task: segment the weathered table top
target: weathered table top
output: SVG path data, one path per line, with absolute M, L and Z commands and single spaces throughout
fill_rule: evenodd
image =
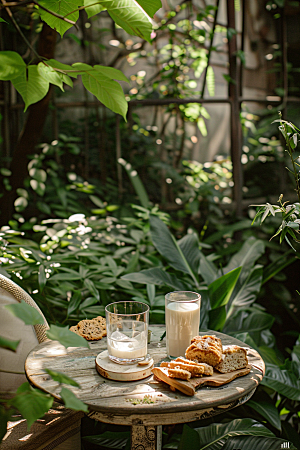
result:
M 101 377 L 95 368 L 95 358 L 101 351 L 106 350 L 106 338 L 90 343 L 90 349 L 84 348 L 65 348 L 56 341 L 48 341 L 37 346 L 29 353 L 25 365 L 26 374 L 30 382 L 36 387 L 52 395 L 58 400 L 61 386 L 50 377 L 43 369 L 47 368 L 64 373 L 78 382 L 81 388 L 68 387 L 85 403 L 89 406 L 90 416 L 103 422 L 124 425 L 144 424 L 142 425 L 172 424 L 193 421 L 223 412 L 247 401 L 252 395 L 262 379 L 264 372 L 264 364 L 262 359 L 256 351 L 240 341 L 224 334 L 213 331 L 208 331 L 199 334 L 214 334 L 221 338 L 223 345 L 234 344 L 242 346 L 248 349 L 248 358 L 252 368 L 250 373 L 227 384 L 219 387 L 200 387 L 192 398 L 177 391 L 172 393 L 167 384 L 153 380 L 153 375 L 143 380 L 127 382 L 113 381 Z M 148 352 L 154 360 L 154 365 L 158 366 L 161 361 L 167 359 L 165 340 L 159 341 L 165 329 L 161 326 L 150 326 L 152 333 L 151 342 L 148 347 Z

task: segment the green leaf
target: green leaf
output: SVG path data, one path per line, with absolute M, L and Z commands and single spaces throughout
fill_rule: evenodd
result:
M 153 17 L 156 12 L 162 7 L 161 0 L 136 0 L 136 1 L 145 11 L 150 17 Z
M 87 413 L 88 411 L 88 406 L 75 396 L 75 394 L 68 389 L 64 387 L 63 386 L 60 393 L 61 397 L 63 400 L 66 407 L 67 408 L 69 408 L 73 410 L 83 411 Z
M 248 277 L 249 272 L 252 267 L 257 260 L 259 258 L 263 255 L 265 248 L 263 241 L 250 237 L 245 242 L 239 251 L 233 255 L 228 264 L 223 270 L 224 273 L 226 273 L 237 267 L 242 267 L 241 278 L 243 280 Z
M 204 117 L 199 117 L 197 121 L 197 125 L 199 130 L 203 137 L 206 137 L 208 133 L 207 130 L 205 122 L 203 118 Z
M 211 283 L 208 287 L 211 307 L 213 309 L 226 305 L 228 302 L 241 272 L 242 268 L 240 267 L 235 269 L 220 277 Z
M 78 20 L 79 16 L 78 6 L 80 6 L 82 2 L 78 0 L 40 0 L 39 5 L 44 7 L 48 10 L 52 11 L 57 14 L 61 16 L 65 17 L 69 20 L 75 22 Z M 39 7 L 39 12 L 42 20 L 47 23 L 50 27 L 54 29 L 62 36 L 67 30 L 74 25 L 46 11 Z
M 300 401 L 300 380 L 294 373 L 290 371 L 279 367 L 273 364 L 266 364 L 266 370 L 265 375 L 261 383 L 266 386 L 272 389 L 282 395 L 292 400 Z
M 199 435 L 194 429 L 185 424 L 184 424 L 182 433 L 178 447 L 178 450 L 188 450 L 186 449 L 193 450 L 199 450 L 200 446 L 200 442 Z
M 133 0 L 100 0 L 101 5 L 107 8 L 108 13 L 115 22 L 118 25 L 125 30 L 129 34 L 138 36 L 147 41 L 151 43 L 151 39 L 152 25 L 151 20 L 144 10 Z
M 49 395 L 45 394 L 39 390 L 31 387 L 27 381 L 21 385 L 17 390 L 16 395 L 10 400 L 10 404 L 14 406 L 22 415 L 27 421 L 28 429 L 30 429 L 31 425 L 38 419 L 42 417 L 52 406 L 54 399 Z
M 208 450 L 214 450 L 218 449 L 227 450 L 251 450 L 255 449 L 262 450 L 279 450 L 283 448 L 283 445 L 287 445 L 287 440 L 282 439 L 275 437 L 253 436 L 247 436 L 239 435 L 241 436 L 230 437 L 224 446 L 217 447 L 213 447 Z M 293 444 L 289 442 L 289 450 L 297 450 Z
M 209 320 L 209 328 L 215 330 L 222 330 L 224 325 L 226 321 L 227 316 L 226 309 L 226 305 L 224 305 L 217 308 L 209 310 L 208 312 Z
M 164 286 L 169 286 L 176 290 L 190 290 L 187 285 L 183 283 L 174 275 L 166 272 L 160 268 L 154 268 L 150 269 L 143 270 L 139 272 L 127 274 L 121 277 L 122 279 L 131 281 L 139 283 L 152 284 Z
M 95 286 L 92 280 L 88 278 L 85 278 L 84 281 L 84 285 L 89 291 L 93 296 L 95 296 L 98 301 L 100 300 L 100 296 L 99 292 Z
M 54 68 L 58 69 L 58 70 L 62 77 L 63 82 L 71 87 L 73 87 L 73 83 L 70 77 L 78 78 L 77 77 L 76 73 L 74 73 L 74 69 L 70 66 L 59 62 L 53 59 L 49 59 L 51 60 L 47 60 L 47 65 L 48 65 Z
M 67 314 L 68 316 L 78 309 L 82 299 L 81 291 L 79 290 L 74 290 L 73 294 L 69 303 L 68 306 Z
M 18 346 L 20 342 L 20 340 L 15 340 L 8 339 L 2 336 L 0 336 L 0 347 L 3 348 L 14 351 L 14 352 L 16 351 Z
M 199 270 L 200 262 L 201 255 L 199 247 L 199 241 L 195 232 L 190 234 L 186 234 L 184 237 L 177 241 L 178 245 L 182 252 L 186 260 L 194 274 L 198 274 Z
M 52 84 L 57 86 L 63 91 L 64 91 L 63 86 L 63 74 L 59 73 L 55 69 L 43 62 L 40 62 L 37 67 L 39 75 Z
M 206 284 L 210 284 L 215 280 L 216 280 L 218 276 L 218 272 L 214 264 L 206 257 L 204 255 L 201 251 L 200 254 L 200 267 L 199 272 L 203 278 L 206 283 Z
M 200 442 L 200 450 L 209 449 L 213 444 L 218 443 L 224 445 L 224 439 L 227 439 L 232 436 L 247 435 L 255 436 L 259 436 L 274 437 L 274 434 L 258 422 L 252 419 L 247 418 L 245 419 L 236 419 L 227 423 L 215 423 L 210 425 L 206 427 L 196 428 L 195 431 L 199 434 Z
M 37 66 L 33 65 L 29 65 L 21 74 L 12 80 L 12 84 L 22 97 L 25 104 L 24 112 L 32 104 L 37 102 L 45 97 L 49 89 L 49 81 L 44 78 L 40 75 L 38 71 Z
M 290 255 L 294 253 L 290 250 L 282 254 L 274 261 L 273 261 L 264 268 L 263 275 L 263 280 L 262 284 L 264 284 L 284 269 L 295 261 L 295 258 L 290 256 Z
M 114 80 L 124 81 L 128 83 L 129 83 L 129 79 L 119 70 L 113 67 L 102 66 L 100 65 L 95 65 L 94 68 L 95 69 L 106 77 L 111 79 Z
M 94 95 L 104 105 L 114 112 L 120 114 L 126 121 L 126 115 L 128 108 L 128 104 L 125 98 L 122 88 L 118 82 L 111 79 L 92 67 L 82 63 L 75 63 L 72 67 L 77 70 L 82 77 L 82 81 L 86 89 Z
M 12 416 L 13 415 L 15 411 L 13 409 L 9 409 L 8 406 L 9 405 L 2 405 L 0 402 L 0 442 L 2 442 L 3 437 L 6 435 L 7 431 L 7 422 L 11 420 Z
M 50 339 L 59 341 L 61 344 L 67 348 L 70 347 L 85 347 L 89 349 L 89 345 L 87 341 L 82 337 L 76 334 L 69 330 L 68 326 L 66 327 L 61 327 L 54 325 L 50 325 L 50 329 L 46 332 L 48 338 Z
M 150 220 L 150 230 L 153 243 L 160 254 L 167 260 L 171 267 L 183 272 L 189 274 L 196 286 L 198 286 L 198 281 L 196 277 L 183 254 L 183 253 L 178 244 L 166 225 L 156 216 L 150 215 L 149 222 Z
M 281 422 L 278 410 L 277 409 L 272 402 L 270 396 L 268 401 L 260 399 L 259 402 L 255 401 L 251 399 L 247 402 L 247 406 L 253 409 L 254 410 L 264 418 L 269 423 L 274 427 L 279 430 L 281 430 Z
M 212 98 L 215 94 L 215 78 L 214 71 L 212 67 L 213 66 L 208 66 L 207 71 L 206 79 L 207 87 L 209 94 Z
M 255 266 L 248 276 L 242 284 L 238 282 L 234 290 L 229 303 L 231 312 L 236 308 L 241 308 L 250 306 L 256 299 L 259 292 L 261 288 L 263 273 L 263 266 Z
M 128 447 L 124 447 L 130 439 L 130 431 L 119 432 L 113 431 L 114 432 L 107 431 L 99 435 L 85 436 L 84 435 L 83 440 L 96 445 L 100 446 L 100 448 L 114 449 L 123 450 L 127 450 Z
M 40 264 L 38 272 L 38 280 L 41 293 L 42 292 L 46 284 L 47 280 L 46 275 L 45 268 L 43 264 Z
M 86 11 L 88 18 L 89 18 L 97 14 L 106 9 L 106 8 L 101 5 L 101 4 L 96 2 L 96 0 L 84 0 L 85 11 Z
M 0 80 L 11 80 L 20 76 L 24 73 L 26 69 L 26 65 L 19 53 L 11 51 L 0 51 Z
M 133 169 L 130 163 L 128 163 L 122 158 L 118 159 L 118 163 L 122 165 L 127 173 L 130 180 L 135 190 L 141 204 L 145 209 L 149 208 L 150 204 L 148 195 L 144 186 L 136 170 Z
M 75 387 L 80 387 L 80 385 L 74 380 L 68 376 L 61 372 L 53 371 L 49 369 L 46 368 L 45 371 L 50 375 L 53 380 L 58 382 L 61 384 L 66 384 L 71 385 Z
M 8 310 L 16 317 L 20 318 L 26 325 L 30 325 L 43 324 L 44 322 L 43 318 L 37 309 L 36 309 L 28 304 L 23 300 L 21 300 L 21 303 L 7 305 L 3 306 Z
M 261 331 L 266 329 L 270 329 L 274 321 L 274 317 L 269 314 L 263 312 L 249 309 L 250 314 L 245 317 L 245 310 L 240 308 L 234 315 L 229 317 L 222 331 L 225 333 L 232 335 L 241 332 L 241 331 L 250 333 L 252 332 Z

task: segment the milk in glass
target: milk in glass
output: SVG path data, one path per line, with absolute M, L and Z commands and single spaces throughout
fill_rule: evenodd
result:
M 200 301 L 196 302 L 173 301 L 168 304 L 166 308 L 166 316 L 167 354 L 172 357 L 185 356 L 185 352 L 191 341 L 191 339 L 199 334 L 200 312 Z

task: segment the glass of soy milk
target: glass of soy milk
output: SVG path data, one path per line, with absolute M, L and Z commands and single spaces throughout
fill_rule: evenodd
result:
M 149 321 L 149 306 L 141 302 L 131 301 L 122 301 L 107 305 L 105 309 L 106 314 L 107 344 L 108 356 L 110 360 L 120 364 L 133 364 L 138 362 L 144 360 L 147 355 L 148 325 Z
M 199 334 L 200 316 L 201 295 L 197 293 L 189 291 L 174 291 L 165 295 L 165 310 L 166 332 L 166 341 L 167 353 L 170 358 L 181 356 L 185 357 L 185 352 L 191 341 L 191 339 Z

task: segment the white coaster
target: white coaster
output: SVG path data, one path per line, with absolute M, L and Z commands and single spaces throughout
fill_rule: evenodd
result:
M 152 374 L 151 370 L 154 364 L 152 357 L 147 365 L 138 365 L 138 363 L 129 365 L 119 364 L 115 363 L 109 359 L 107 350 L 98 354 L 95 361 L 97 370 L 99 374 L 105 378 L 118 381 L 135 381 L 146 378 Z

